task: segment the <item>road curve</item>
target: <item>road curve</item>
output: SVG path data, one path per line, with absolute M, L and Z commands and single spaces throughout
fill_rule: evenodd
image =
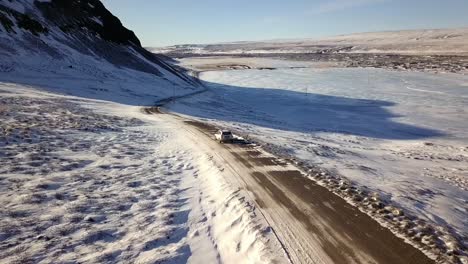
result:
M 248 190 L 258 209 L 270 225 L 283 246 L 285 251 L 292 263 L 412 263 L 417 264 L 436 263 L 419 250 L 407 243 L 377 222 L 325 188 L 306 177 L 294 166 L 263 151 L 255 146 L 242 144 L 220 144 L 213 140 L 213 133 L 217 130 L 213 126 L 196 121 L 189 120 L 175 115 L 163 115 L 171 122 L 180 122 L 180 127 L 186 130 L 189 137 L 200 143 L 200 148 L 208 153 L 225 165 L 225 169 L 230 171 L 234 182 L 242 188 Z M 162 113 L 159 108 L 147 109 L 147 113 Z

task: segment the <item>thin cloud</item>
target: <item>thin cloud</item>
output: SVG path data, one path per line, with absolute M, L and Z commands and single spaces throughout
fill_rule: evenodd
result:
M 389 1 L 387 0 L 333 0 L 318 5 L 311 13 L 314 14 L 321 14 L 333 12 L 354 7 L 369 5 Z

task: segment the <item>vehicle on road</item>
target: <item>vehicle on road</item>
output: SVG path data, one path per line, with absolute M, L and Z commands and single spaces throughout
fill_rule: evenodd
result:
M 227 130 L 219 130 L 215 135 L 216 140 L 217 140 L 221 143 L 228 143 L 226 142 L 233 143 L 234 141 L 234 137 L 231 131 Z

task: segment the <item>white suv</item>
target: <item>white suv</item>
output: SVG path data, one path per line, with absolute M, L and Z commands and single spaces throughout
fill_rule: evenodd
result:
M 234 137 L 231 131 L 225 130 L 220 130 L 215 135 L 216 140 L 219 140 L 220 143 L 223 143 L 228 142 L 233 143 L 234 139 Z

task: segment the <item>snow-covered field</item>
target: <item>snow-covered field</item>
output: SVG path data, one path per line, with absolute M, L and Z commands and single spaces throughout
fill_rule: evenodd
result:
M 0 230 L 0 263 L 66 263 L 70 262 L 89 263 L 218 263 L 269 263 L 282 260 L 282 251 L 263 220 L 256 215 L 244 192 L 232 186 L 224 179 L 229 176 L 204 152 L 200 152 L 194 140 L 188 137 L 178 124 L 163 116 L 145 115 L 138 107 L 109 102 L 46 93 L 35 88 L 12 83 L 0 83 L 0 200 L 2 204 Z
M 373 69 L 310 68 L 284 69 L 274 70 L 244 70 L 203 72 L 201 77 L 211 89 L 208 93 L 180 101 L 170 107 L 173 111 L 211 121 L 263 142 L 272 150 L 298 159 L 308 164 L 326 168 L 330 171 L 378 193 L 380 197 L 418 217 L 449 229 L 462 237 L 466 241 L 468 229 L 467 221 L 468 183 L 468 78 L 462 75 L 401 72 Z M 183 65 L 197 64 L 197 59 L 185 59 Z

